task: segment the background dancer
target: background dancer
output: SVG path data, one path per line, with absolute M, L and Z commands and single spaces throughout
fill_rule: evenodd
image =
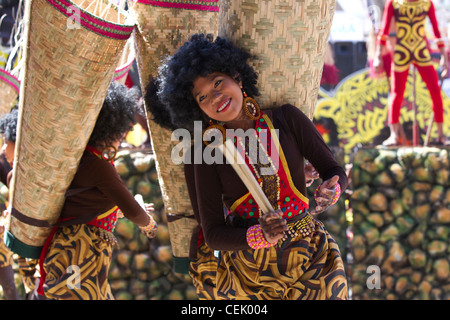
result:
M 121 214 L 139 226 L 143 233 L 149 237 L 155 237 L 157 225 L 150 214 L 153 209 L 153 204 L 147 204 L 145 209 L 136 201 L 118 174 L 112 162 L 122 141 L 136 122 L 135 116 L 139 109 L 135 92 L 114 81 L 110 87 L 87 146 L 73 180 L 67 192 L 59 223 L 45 245 L 40 258 L 40 269 L 44 280 L 37 293 L 43 294 L 50 299 L 105 300 L 114 299 L 108 281 L 108 275 L 111 259 L 112 247 L 115 242 L 113 232 L 117 216 Z M 69 269 L 70 265 L 79 267 L 79 283 L 71 283 L 67 280 L 77 271 Z
M 382 49 L 386 44 L 389 34 L 391 20 L 395 18 L 396 39 L 391 70 L 391 98 L 389 104 L 388 122 L 390 126 L 391 134 L 389 138 L 382 143 L 386 146 L 396 146 L 401 144 L 400 137 L 401 126 L 399 122 L 401 105 L 403 100 L 410 64 L 414 64 L 426 85 L 431 97 L 434 116 L 438 131 L 438 137 L 434 144 L 442 145 L 446 143 L 443 128 L 444 110 L 437 72 L 433 67 L 425 33 L 425 20 L 428 15 L 441 55 L 442 78 L 447 77 L 448 67 L 448 61 L 436 18 L 433 2 L 428 0 L 388 0 L 385 6 L 381 31 L 378 37 L 378 45 L 374 65 L 375 69 L 379 72 L 383 66 Z

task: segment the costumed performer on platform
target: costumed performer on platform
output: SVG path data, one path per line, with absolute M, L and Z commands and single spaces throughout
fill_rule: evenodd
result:
M 304 158 L 308 159 L 324 181 L 316 191 L 316 213 L 321 212 L 334 203 L 347 186 L 347 178 L 344 170 L 338 164 L 320 134 L 307 116 L 293 105 L 285 105 L 262 112 L 253 98 L 258 95 L 257 74 L 248 63 L 251 56 L 225 39 L 219 37 L 214 41 L 211 36 L 194 35 L 171 57 L 164 62 L 156 79 L 150 81 L 146 91 L 146 104 L 157 123 L 169 129 L 183 128 L 193 132 L 195 121 L 202 121 L 207 134 L 208 130 L 240 129 L 249 132 L 259 139 L 267 139 L 267 149 L 246 147 L 247 140 L 238 135 L 235 140 L 236 147 L 247 152 L 247 165 L 259 182 L 275 211 L 263 214 L 256 202 L 230 164 L 221 156 L 221 162 L 208 164 L 204 161 L 194 161 L 195 149 L 191 151 L 185 165 L 186 181 L 195 216 L 201 226 L 192 239 L 190 272 L 200 299 L 347 299 L 347 283 L 343 263 L 338 246 L 320 221 L 316 220 L 308 210 L 304 165 Z M 203 153 L 208 147 L 213 155 L 217 149 L 206 146 L 210 141 L 199 142 Z M 269 148 L 272 142 L 279 142 L 280 148 Z M 219 252 L 218 259 L 214 258 L 213 249 Z M 252 154 L 256 148 L 260 151 L 258 157 Z M 278 135 L 270 132 L 271 128 L 278 129 Z
M 448 70 L 448 60 L 445 51 L 445 45 L 441 38 L 435 13 L 433 2 L 428 0 L 388 0 L 385 6 L 381 31 L 378 37 L 378 43 L 374 66 L 379 71 L 382 67 L 382 47 L 386 45 L 389 34 L 391 19 L 395 18 L 396 40 L 391 71 L 391 96 L 389 104 L 388 118 L 391 134 L 389 138 L 382 143 L 386 146 L 394 146 L 401 145 L 400 136 L 401 127 L 399 122 L 401 105 L 403 100 L 410 64 L 414 64 L 426 85 L 431 97 L 434 116 L 438 131 L 438 138 L 434 144 L 443 145 L 446 139 L 443 130 L 444 112 L 442 96 L 437 73 L 432 64 L 431 57 L 427 44 L 425 33 L 425 21 L 427 16 L 429 17 L 441 55 L 442 78 L 446 78 Z
M 153 210 L 153 204 L 146 204 L 144 208 L 137 202 L 115 169 L 113 161 L 121 142 L 136 123 L 136 114 L 139 110 L 137 92 L 117 82 L 112 82 L 85 151 L 82 156 L 78 169 L 66 194 L 66 199 L 60 215 L 60 220 L 44 246 L 40 260 L 40 267 L 43 286 L 38 287 L 38 294 L 44 294 L 49 299 L 67 300 L 114 300 L 108 280 L 108 276 L 111 259 L 112 248 L 116 241 L 113 232 L 118 215 L 122 214 L 140 228 L 144 234 L 151 238 L 155 236 L 157 226 L 149 212 Z M 69 277 L 73 276 L 76 271 L 80 277 L 76 283 L 69 282 Z M 77 266 L 80 270 L 71 270 L 70 266 Z

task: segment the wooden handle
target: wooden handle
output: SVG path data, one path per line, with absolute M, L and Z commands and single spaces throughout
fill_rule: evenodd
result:
M 247 188 L 261 209 L 264 214 L 270 212 L 275 211 L 252 173 L 246 164 L 244 159 L 238 151 L 234 145 L 231 140 L 228 139 L 224 144 L 221 149 L 227 160 L 232 166 Z

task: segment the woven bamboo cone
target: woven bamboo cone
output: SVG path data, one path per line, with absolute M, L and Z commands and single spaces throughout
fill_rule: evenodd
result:
M 87 14 L 77 4 L 85 8 L 90 5 L 98 9 L 97 15 L 102 15 L 103 21 L 91 15 L 87 18 L 102 24 L 107 21 L 120 23 L 110 28 L 96 29 L 91 25 L 86 26 L 74 15 L 67 16 L 53 6 L 49 0 L 25 1 L 25 23 L 24 82 L 21 87 L 19 106 L 19 116 L 10 204 L 7 245 L 14 251 L 26 257 L 35 258 L 48 236 L 52 225 L 57 221 L 64 201 L 64 195 L 73 178 L 103 102 L 125 43 L 132 33 L 133 25 L 125 25 L 125 16 L 112 7 L 106 8 L 106 2 L 99 1 L 94 2 L 78 0 L 74 2 L 64 0 L 57 2 L 69 5 L 80 14 Z M 112 34 L 105 35 L 106 30 L 113 30 Z M 124 28 L 116 34 L 116 28 Z
M 18 96 L 19 92 L 20 83 L 18 79 L 5 70 L 0 69 L 0 115 L 6 114 L 10 111 L 14 104 Z
M 261 95 L 257 100 L 263 109 L 280 106 L 289 103 L 300 109 L 312 119 L 319 90 L 325 52 L 335 6 L 335 0 L 306 0 L 302 1 L 290 0 L 257 1 L 249 0 L 237 1 L 227 0 L 221 0 L 221 6 L 219 22 L 219 35 L 230 38 L 238 45 L 258 57 L 252 64 L 259 75 L 258 83 Z
M 129 2 L 130 10 L 135 13 L 137 22 L 135 33 L 136 52 L 141 86 L 144 90 L 150 78 L 155 76 L 163 58 L 174 53 L 179 46 L 189 39 L 190 35 L 197 33 L 206 33 L 217 34 L 218 12 L 161 7 L 156 5 L 149 5 L 139 2 Z M 172 132 L 161 127 L 152 121 L 152 115 L 147 113 L 150 134 L 156 161 L 156 165 L 164 203 L 169 223 L 168 223 L 173 256 L 180 258 L 189 258 L 189 246 L 193 231 L 198 225 L 197 221 L 193 218 L 193 212 L 184 176 L 184 166 L 174 164 L 171 159 L 171 151 L 176 144 L 170 140 Z M 189 4 L 196 1 L 179 1 L 177 5 Z

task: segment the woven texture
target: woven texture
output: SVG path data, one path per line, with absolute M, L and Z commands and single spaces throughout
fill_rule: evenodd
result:
M 77 0 L 85 8 L 89 6 L 105 19 L 100 19 L 88 11 L 83 10 L 71 1 L 34 0 L 25 2 L 26 6 L 24 20 L 27 26 L 25 33 L 26 49 L 24 55 L 24 82 L 21 88 L 19 107 L 19 117 L 14 170 L 11 191 L 11 202 L 13 209 L 21 214 L 10 214 L 8 230 L 17 239 L 29 246 L 42 246 L 47 238 L 50 228 L 42 226 L 42 222 L 52 224 L 57 220 L 64 201 L 64 195 L 77 169 L 78 164 L 91 133 L 125 44 L 132 32 L 133 25 L 123 25 L 126 18 L 113 7 L 107 7 L 106 2 Z
M 258 59 L 252 64 L 259 75 L 258 82 L 261 96 L 257 99 L 262 108 L 277 107 L 285 103 L 289 103 L 299 108 L 312 119 L 319 90 L 325 52 L 335 6 L 335 0 L 279 0 L 269 1 L 245 0 L 241 1 L 221 0 L 221 8 L 219 22 L 219 35 L 229 37 L 239 46 L 256 55 Z
M 9 112 L 13 106 L 13 105 L 17 98 L 19 93 L 20 84 L 19 80 L 8 72 L 0 68 L 0 116 Z
M 216 1 L 143 1 L 130 3 L 130 10 L 136 14 L 137 26 L 135 33 L 135 39 L 137 50 L 137 59 L 141 83 L 143 90 L 151 76 L 155 76 L 163 58 L 174 53 L 179 46 L 189 39 L 190 35 L 198 32 L 217 34 L 218 26 L 218 7 Z M 195 219 L 192 219 L 193 213 L 185 180 L 183 165 L 175 165 L 171 159 L 171 153 L 175 143 L 171 141 L 171 131 L 162 128 L 151 120 L 152 114 L 147 114 L 152 144 L 154 150 L 162 195 L 167 214 L 177 217 L 168 223 L 173 254 L 177 257 L 189 257 L 189 245 L 193 230 L 198 224 Z M 210 4 L 202 7 L 190 5 L 201 4 Z M 189 9 L 184 9 L 184 5 L 188 5 Z

